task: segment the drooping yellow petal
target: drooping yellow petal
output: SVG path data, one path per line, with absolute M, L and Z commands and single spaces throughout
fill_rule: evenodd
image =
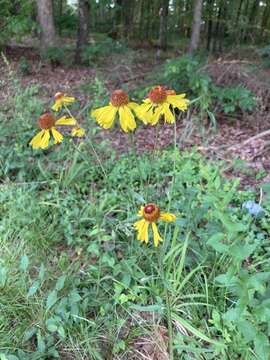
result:
M 171 110 L 170 109 L 170 105 L 168 103 L 164 103 L 163 106 L 162 115 L 163 113 L 165 122 L 169 123 L 171 124 L 175 122 L 175 117 Z
M 50 133 L 49 129 L 45 129 L 47 130 L 43 130 L 45 131 L 41 141 L 40 146 L 42 149 L 46 149 L 49 145 L 50 137 Z
M 79 127 L 74 127 L 72 130 L 71 135 L 74 137 L 83 137 L 85 134 L 85 130 L 82 128 L 78 126 Z
M 158 122 L 163 112 L 163 105 L 159 105 L 155 108 L 154 113 L 150 121 L 149 121 L 151 125 L 156 125 Z
M 29 144 L 34 148 L 32 149 L 37 149 L 41 147 L 42 141 L 44 134 L 46 130 L 42 130 L 36 134 L 32 139 Z
M 73 103 L 77 100 L 73 97 L 65 96 L 62 98 L 62 102 L 65 103 L 69 104 L 67 103 Z
M 173 106 L 174 108 L 178 108 L 178 109 L 183 111 L 187 110 L 189 104 L 189 100 L 185 98 L 186 94 L 182 94 L 178 95 L 168 95 L 167 98 L 166 102 Z
M 118 110 L 117 107 L 111 106 L 113 105 L 110 105 L 94 110 L 91 114 L 92 117 L 95 118 L 99 125 L 106 129 L 108 129 L 112 127 L 114 122 L 117 111 Z
M 58 99 L 59 100 L 56 100 L 52 107 L 52 111 L 53 110 L 58 112 L 62 107 L 62 100 Z
M 130 109 L 135 110 L 140 106 L 140 105 L 134 102 L 129 102 L 127 105 Z
M 146 125 L 150 123 L 153 115 L 153 107 L 152 103 L 148 102 L 141 105 L 134 109 L 135 112 L 137 117 Z
M 143 241 L 146 243 L 150 242 L 149 241 L 149 237 L 148 232 L 149 222 L 144 219 L 143 219 L 134 223 L 134 227 L 137 231 L 137 240 L 142 241 Z
M 158 231 L 157 225 L 153 222 L 152 223 L 153 236 L 154 240 L 154 246 L 157 247 L 159 243 L 159 241 L 162 241 L 162 239 Z
M 54 140 L 54 144 L 61 143 L 63 139 L 63 138 L 62 134 L 57 131 L 55 127 L 52 127 L 51 130 Z
M 171 213 L 161 212 L 160 215 L 159 219 L 166 222 L 172 222 L 176 221 L 176 217 L 175 215 Z
M 62 116 L 62 117 L 58 119 L 55 123 L 55 125 L 75 125 L 76 123 L 76 119 L 72 117 Z
M 133 115 L 131 111 L 128 106 L 120 106 L 119 109 L 119 117 L 120 125 L 124 132 L 133 131 L 136 127 L 136 123 Z

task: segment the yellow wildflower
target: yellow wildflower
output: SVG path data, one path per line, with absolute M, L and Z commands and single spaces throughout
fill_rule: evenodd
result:
M 85 134 L 85 130 L 78 125 L 76 126 L 72 129 L 71 135 L 74 137 L 83 137 Z
M 146 124 L 156 125 L 160 118 L 163 117 L 165 122 L 170 124 L 175 122 L 175 116 L 171 109 L 175 108 L 183 111 L 187 110 L 189 100 L 185 98 L 185 94 L 176 95 L 175 90 L 167 90 L 161 86 L 157 86 L 152 89 L 149 93 L 147 99 L 145 99 L 143 104 L 139 106 L 136 110 L 137 116 Z
M 54 101 L 55 100 L 53 107 L 52 105 L 52 109 L 55 111 L 58 111 L 62 109 L 63 105 L 67 105 L 76 101 L 74 97 L 70 97 L 65 95 L 65 94 L 61 92 L 57 92 L 54 97 Z
M 114 90 L 110 98 L 110 102 L 107 106 L 99 108 L 95 110 L 90 115 L 95 118 L 99 125 L 106 129 L 112 128 L 117 114 L 119 115 L 119 119 L 120 125 L 124 132 L 132 131 L 136 128 L 136 124 L 134 116 L 131 110 L 135 110 L 139 105 L 134 102 L 130 102 L 127 94 L 122 90 Z
M 75 125 L 77 121 L 73 118 L 69 118 L 65 116 L 64 116 L 57 120 L 55 118 L 52 114 L 47 112 L 40 116 L 38 123 L 41 130 L 38 134 L 34 136 L 30 143 L 34 150 L 39 148 L 44 149 L 48 147 L 49 146 L 50 136 L 52 135 L 54 139 L 54 144 L 61 143 L 63 139 L 63 137 L 61 133 L 57 131 L 56 127 L 54 126 L 59 125 Z
M 176 219 L 176 215 L 169 213 L 159 211 L 161 210 L 154 204 L 150 203 L 142 207 L 138 213 L 138 216 L 144 218 L 134 223 L 134 227 L 137 231 L 137 239 L 148 244 L 149 240 L 148 228 L 151 223 L 153 234 L 154 246 L 157 247 L 159 243 L 162 239 L 158 231 L 158 228 L 156 224 L 157 221 L 160 220 L 167 222 L 174 222 Z

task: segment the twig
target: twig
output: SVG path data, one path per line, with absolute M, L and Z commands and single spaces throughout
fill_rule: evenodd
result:
M 270 129 L 267 130 L 262 132 L 256 135 L 251 137 L 240 143 L 229 147 L 226 151 L 227 152 L 235 148 L 236 147 L 242 146 L 247 144 L 254 140 L 258 139 L 265 136 L 270 135 Z

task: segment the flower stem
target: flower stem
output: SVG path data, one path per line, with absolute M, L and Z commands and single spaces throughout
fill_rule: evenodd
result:
M 131 131 L 129 134 L 129 137 L 132 149 L 135 159 L 137 168 L 139 173 L 140 179 L 140 190 L 142 190 L 143 186 L 143 176 L 140 165 L 138 159 L 136 147 L 134 136 L 134 135 Z
M 169 340 L 169 359 L 172 360 L 174 359 L 173 348 L 173 326 L 171 312 L 171 306 L 170 299 L 165 276 L 163 261 L 163 253 L 161 253 L 160 248 L 157 248 L 158 261 L 160 270 L 160 274 L 162 281 L 165 294 L 166 308 L 167 323 Z

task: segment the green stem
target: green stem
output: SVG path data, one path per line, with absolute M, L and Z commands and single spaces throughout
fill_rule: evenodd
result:
M 135 139 L 134 140 L 134 135 L 131 131 L 129 134 L 129 137 L 133 153 L 133 154 L 135 158 L 137 168 L 139 173 L 140 179 L 140 189 L 142 192 L 143 184 L 143 176 L 140 165 L 138 159 L 136 148 Z
M 161 255 L 161 252 L 158 247 L 157 249 L 158 261 L 160 270 L 160 274 L 162 281 L 165 294 L 166 308 L 167 321 L 169 340 L 169 359 L 172 360 L 174 359 L 173 348 L 173 326 L 171 312 L 171 306 L 169 294 L 165 277 L 163 261 L 163 252 Z

